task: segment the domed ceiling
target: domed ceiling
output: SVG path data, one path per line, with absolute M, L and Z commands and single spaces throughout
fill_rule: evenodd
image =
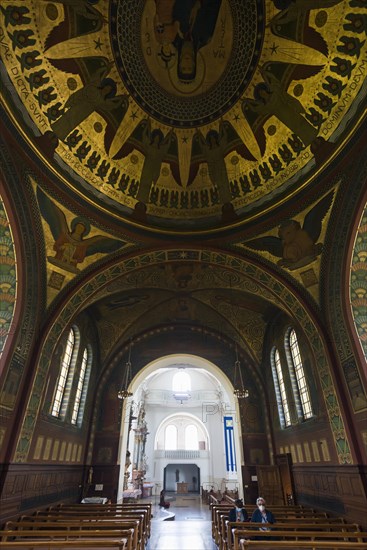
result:
M 43 1 L 25 0 L 20 2 L 4 1 L 1 7 L 1 33 L 3 96 L 9 115 L 47 165 L 58 183 L 115 218 L 165 231 L 208 230 L 255 219 L 281 204 L 285 198 L 313 185 L 321 166 L 336 154 L 358 124 L 364 110 L 365 90 L 367 13 L 365 0 L 109 0 L 75 0 Z

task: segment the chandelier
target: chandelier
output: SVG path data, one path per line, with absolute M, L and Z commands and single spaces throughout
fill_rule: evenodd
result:
M 124 375 L 123 382 L 119 391 L 118 392 L 118 398 L 122 400 L 132 396 L 134 394 L 128 390 L 131 378 L 131 349 L 132 345 L 130 339 L 129 350 L 128 359 L 125 366 L 125 371 Z
M 241 368 L 239 358 L 238 360 L 238 356 L 237 343 L 236 345 L 236 357 L 234 375 L 234 395 L 239 399 L 243 399 L 249 397 L 249 390 L 244 387 Z

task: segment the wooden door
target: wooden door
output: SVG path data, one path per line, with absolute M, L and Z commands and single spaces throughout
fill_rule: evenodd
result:
M 281 482 L 283 491 L 283 496 L 286 504 L 293 505 L 291 504 L 296 504 L 294 485 L 292 470 L 292 462 L 291 453 L 281 454 L 275 456 L 275 461 L 279 469 L 280 474 L 281 478 Z
M 266 465 L 259 465 L 256 469 L 258 481 L 258 486 L 259 496 L 261 496 L 265 499 L 267 506 L 276 505 L 285 505 L 283 494 L 283 491 L 280 472 L 278 466 Z

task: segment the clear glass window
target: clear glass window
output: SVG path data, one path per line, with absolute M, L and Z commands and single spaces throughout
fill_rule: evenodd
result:
M 198 431 L 196 426 L 191 424 L 191 425 L 186 426 L 185 431 L 185 449 L 188 450 L 197 450 L 199 449 L 198 438 Z
M 75 332 L 72 327 L 69 332 L 64 353 L 61 364 L 61 368 L 53 403 L 51 414 L 57 417 L 59 416 L 65 392 L 66 385 L 71 365 L 74 350 L 75 346 Z
M 74 403 L 72 416 L 71 420 L 72 424 L 76 424 L 81 410 L 83 390 L 86 382 L 87 368 L 89 363 L 88 360 L 88 350 L 89 349 L 85 348 L 83 354 L 82 362 L 80 368 L 77 388 Z
M 313 416 L 313 414 L 310 397 L 308 386 L 306 380 L 305 374 L 299 347 L 296 333 L 294 329 L 292 329 L 289 334 L 289 344 L 293 365 L 296 381 L 304 419 L 307 419 Z
M 191 378 L 189 374 L 183 369 L 179 369 L 179 371 L 178 372 L 174 374 L 172 381 L 172 390 L 175 392 L 186 392 L 191 391 Z
M 175 425 L 171 424 L 166 427 L 165 432 L 165 450 L 177 450 L 177 428 Z
M 289 408 L 282 368 L 279 352 L 277 348 L 274 348 L 272 355 L 272 367 L 273 377 L 277 401 L 279 416 L 281 425 L 283 428 L 289 426 L 291 423 Z

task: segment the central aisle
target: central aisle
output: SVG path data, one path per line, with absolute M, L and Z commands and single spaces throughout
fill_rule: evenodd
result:
M 166 500 L 170 501 L 171 505 L 168 511 L 161 509 L 157 504 L 153 506 L 153 517 L 151 525 L 151 536 L 146 550 L 215 550 L 217 548 L 212 539 L 211 528 L 211 518 L 209 506 L 201 503 L 201 499 L 199 495 L 172 495 L 170 498 L 168 494 Z M 174 520 L 170 519 L 174 515 Z

